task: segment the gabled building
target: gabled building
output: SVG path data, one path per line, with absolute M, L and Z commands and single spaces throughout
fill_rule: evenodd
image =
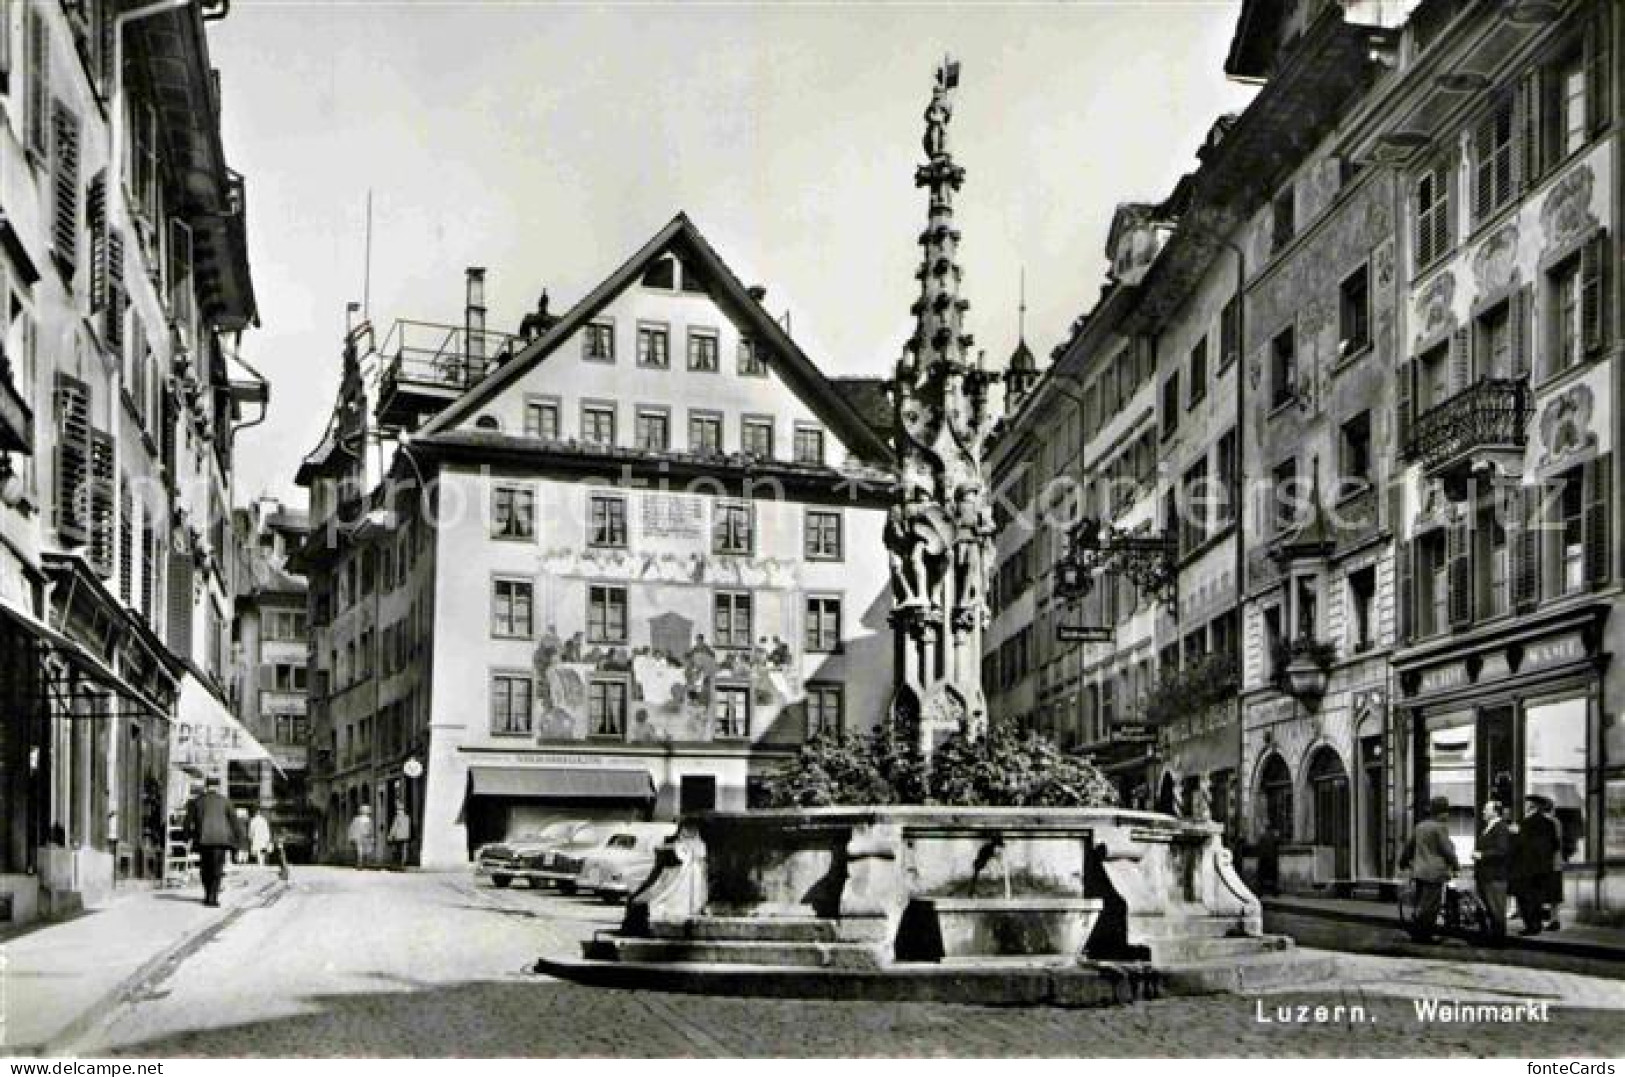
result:
M 343 441 L 354 428 L 355 394 L 341 400 L 332 435 L 300 472 L 312 492 L 313 534 L 297 558 L 311 582 L 315 787 L 333 837 L 361 802 L 384 815 L 404 801 L 414 815 L 423 865 L 465 864 L 473 847 L 553 815 L 673 816 L 683 810 L 745 807 L 755 778 L 819 730 L 867 726 L 885 712 L 892 682 L 891 600 L 881 538 L 890 497 L 888 407 L 876 381 L 831 382 L 766 311 L 760 291 L 744 286 L 686 217 L 680 214 L 579 303 L 525 341 L 485 330 L 481 276 L 471 275 L 463 325 L 440 335 L 454 345 L 424 352 L 386 337 L 376 418 L 384 435 L 400 441 L 389 481 L 363 496 Z

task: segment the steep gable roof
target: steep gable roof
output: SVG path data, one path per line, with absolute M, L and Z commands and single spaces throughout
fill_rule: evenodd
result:
M 884 439 L 755 299 L 687 217 L 680 211 L 668 224 L 535 341 L 423 426 L 418 436 L 425 439 L 451 430 L 553 353 L 627 288 L 637 284 L 648 264 L 669 251 L 676 251 L 700 271 L 714 300 L 766 345 L 769 364 L 860 458 L 870 461 L 890 461 L 892 449 Z

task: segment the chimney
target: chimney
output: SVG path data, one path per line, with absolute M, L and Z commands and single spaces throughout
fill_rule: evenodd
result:
M 465 359 L 469 385 L 479 380 L 486 374 L 486 351 L 485 347 L 486 313 L 484 297 L 484 267 L 471 267 L 466 268 L 465 337 Z
M 755 284 L 747 287 L 747 294 L 755 301 L 759 304 L 764 302 L 767 291 L 765 286 L 759 284 Z

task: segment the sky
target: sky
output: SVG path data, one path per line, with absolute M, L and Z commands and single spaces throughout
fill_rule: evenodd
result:
M 1195 163 L 1194 152 L 1217 115 L 1244 107 L 1254 89 L 1226 81 L 1221 70 L 1239 4 L 1236 0 L 995 4 L 597 4 L 236 0 L 227 19 L 209 24 L 211 56 L 222 80 L 223 136 L 230 165 L 246 177 L 250 255 L 262 326 L 244 335 L 242 355 L 273 382 L 268 421 L 238 436 L 238 503 L 266 493 L 303 505 L 292 479 L 300 458 L 319 442 L 331 408 L 348 303 L 364 301 L 380 336 L 396 318 L 461 324 L 465 266 L 486 267 L 488 327 L 512 333 L 545 286 L 555 312 L 564 312 L 682 210 L 743 280 L 767 287 L 766 305 L 829 375 L 886 376 L 909 335 L 926 198 L 912 183 L 935 65 L 949 52 L 963 65 L 950 143 L 968 178 L 957 202 L 969 328 L 996 367 L 1017 343 L 1022 272 L 1026 280 L 1025 338 L 1042 361 L 1096 299 L 1107 266 L 1102 245 L 1117 203 L 1160 200 Z M 367 272 L 366 220 L 372 194 L 371 269 Z

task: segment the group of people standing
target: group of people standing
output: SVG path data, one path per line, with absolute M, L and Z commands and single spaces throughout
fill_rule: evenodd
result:
M 378 832 L 369 804 L 361 804 L 350 823 L 346 835 L 355 866 L 360 868 L 373 865 Z M 408 867 L 412 829 L 411 818 L 404 805 L 397 808 L 386 835 L 390 848 L 390 857 L 385 866 Z
M 1485 804 L 1473 854 L 1473 874 L 1478 895 L 1489 916 L 1492 940 L 1502 940 L 1507 933 L 1509 896 L 1516 901 L 1516 913 L 1523 924 L 1520 934 L 1527 936 L 1561 927 L 1554 912 L 1563 899 L 1562 872 L 1567 852 L 1551 798 L 1533 792 L 1525 797 L 1525 815 L 1516 822 L 1510 821 L 1507 806 L 1493 799 Z M 1400 868 L 1411 868 L 1417 911 L 1409 930 L 1416 942 L 1437 942 L 1436 929 L 1446 884 L 1461 868 L 1448 827 L 1449 801 L 1441 796 L 1430 800 L 1429 817 L 1417 826 L 1400 860 Z

